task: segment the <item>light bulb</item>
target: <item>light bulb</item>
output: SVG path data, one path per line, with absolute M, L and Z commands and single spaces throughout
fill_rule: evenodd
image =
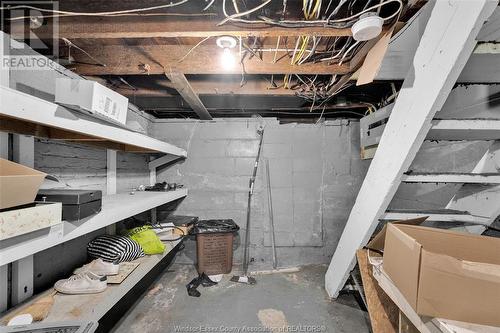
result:
M 221 64 L 224 69 L 229 70 L 233 68 L 235 64 L 235 60 L 234 57 L 229 48 L 224 48 L 223 51 L 221 58 Z

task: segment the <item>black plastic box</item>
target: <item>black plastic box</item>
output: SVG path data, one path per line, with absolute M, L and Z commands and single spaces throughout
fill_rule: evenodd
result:
M 35 200 L 39 201 L 62 202 L 62 219 L 66 221 L 77 221 L 93 215 L 101 211 L 102 203 L 102 191 L 98 190 L 59 189 L 40 189 Z

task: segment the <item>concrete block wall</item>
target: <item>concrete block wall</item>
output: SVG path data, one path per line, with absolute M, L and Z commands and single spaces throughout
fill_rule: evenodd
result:
M 253 268 L 270 268 L 271 261 L 267 182 L 265 175 L 265 159 L 269 160 L 276 240 L 280 266 L 291 266 L 310 263 L 327 263 L 337 243 L 369 162 L 359 160 L 359 123 L 345 120 L 333 121 L 316 125 L 306 124 L 294 124 L 280 125 L 276 119 L 221 119 L 211 122 L 204 122 L 176 120 L 158 120 L 152 125 L 153 136 L 180 146 L 188 151 L 188 159 L 158 172 L 158 180 L 183 183 L 189 190 L 189 196 L 178 205 L 175 214 L 195 215 L 203 219 L 218 218 L 233 218 L 242 230 L 236 246 L 235 263 L 241 263 L 241 244 L 245 230 L 248 188 L 258 147 L 257 127 L 263 123 L 265 130 L 261 162 L 259 166 L 252 206 L 252 214 L 250 234 Z M 193 262 L 195 255 L 194 242 L 187 242 L 187 249 L 180 261 Z
M 39 170 L 55 176 L 59 179 L 60 183 L 45 180 L 43 187 L 47 188 L 54 187 L 101 190 L 106 195 L 106 150 L 101 148 L 94 148 L 89 146 L 39 139 L 35 139 L 35 168 Z M 34 288 L 35 292 L 47 289 L 54 281 L 69 276 L 74 269 L 87 261 L 86 246 L 89 241 L 98 236 L 105 233 L 105 228 L 41 252 L 34 255 Z M 149 184 L 149 171 L 147 165 L 149 156 L 144 154 L 117 152 L 117 192 L 126 192 L 142 184 Z

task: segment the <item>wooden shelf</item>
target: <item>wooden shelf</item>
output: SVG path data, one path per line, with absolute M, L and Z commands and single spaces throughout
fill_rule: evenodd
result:
M 73 111 L 54 103 L 5 87 L 0 87 L 0 131 L 29 135 L 57 140 L 68 141 L 100 147 L 131 152 L 162 153 L 183 157 L 187 156 L 186 151 L 173 145 L 124 128 L 107 123 L 79 112 Z
M 101 212 L 95 215 L 77 222 L 65 222 L 46 229 L 5 240 L 0 241 L 0 266 L 10 263 L 62 243 L 113 224 L 122 220 L 165 204 L 186 196 L 188 192 L 187 189 L 178 189 L 180 190 L 165 192 L 137 192 L 133 195 L 126 193 L 111 195 L 103 197 L 102 208 Z
M 42 322 L 79 321 L 83 321 L 87 320 L 98 321 L 138 283 L 175 248 L 182 240 L 164 242 L 166 246 L 165 252 L 160 255 L 148 255 L 133 261 L 141 264 L 120 284 L 109 284 L 106 290 L 102 293 L 83 295 L 71 295 L 57 294 L 54 298 L 54 304 L 50 311 L 48 317 Z M 41 297 L 45 296 L 53 291 L 52 289 L 32 298 L 25 304 L 21 305 L 21 307 L 34 302 Z M 16 312 L 16 309 L 11 310 Z
M 92 320 L 97 321 L 103 317 L 116 303 L 126 295 L 129 290 L 142 280 L 143 277 L 154 268 L 157 264 L 173 250 L 180 240 L 172 242 L 165 242 L 166 246 L 165 252 L 161 255 L 151 255 L 138 259 L 133 262 L 140 262 L 140 265 L 120 284 L 113 285 L 108 283 L 108 288 L 103 293 L 86 295 L 66 295 L 56 294 L 54 304 L 48 316 L 43 322 L 52 322 L 74 320 Z

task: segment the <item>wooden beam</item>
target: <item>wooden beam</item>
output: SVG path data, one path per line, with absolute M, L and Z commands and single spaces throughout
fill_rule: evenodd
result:
M 85 63 L 94 62 L 83 54 L 75 50 L 71 53 L 80 64 L 68 66 L 80 75 L 123 75 L 146 74 L 163 74 L 166 68 L 174 67 L 176 72 L 186 74 L 244 74 L 335 74 L 345 74 L 351 71 L 349 63 L 341 65 L 329 65 L 325 63 L 311 63 L 300 65 L 291 65 L 289 57 L 281 57 L 286 53 L 278 52 L 278 58 L 283 58 L 273 64 L 274 52 L 263 52 L 263 59 L 256 58 L 246 59 L 243 67 L 238 64 L 229 69 L 225 67 L 221 60 L 222 50 L 214 44 L 209 46 L 206 41 L 205 45 L 201 45 L 186 56 L 191 49 L 191 46 L 167 45 L 143 45 L 139 46 L 111 45 L 100 47 L 87 48 L 86 51 L 107 66 L 91 65 Z M 239 57 L 236 49 L 233 54 L 235 58 Z
M 282 96 L 295 96 L 296 90 L 281 88 L 283 76 L 275 76 L 274 80 L 277 87 L 272 87 L 270 80 L 270 76 L 266 79 L 262 77 L 256 78 L 248 76 L 242 86 L 240 75 L 226 75 L 222 76 L 186 77 L 196 94 L 201 95 L 259 95 Z M 119 87 L 111 86 L 104 80 L 99 77 L 87 77 L 107 86 L 117 92 L 125 96 L 131 97 L 156 96 L 167 97 L 176 95 L 174 85 L 166 78 L 162 79 L 145 76 L 141 76 L 140 79 L 135 79 L 126 78 L 127 82 L 136 89 L 135 90 L 121 83 Z
M 297 37 L 305 35 L 322 36 L 348 36 L 352 35 L 350 27 L 341 29 L 321 26 L 298 28 L 289 28 L 265 25 L 239 26 L 228 24 L 217 26 L 218 20 L 202 18 L 161 17 L 151 17 L 142 16 L 138 17 L 60 17 L 57 27 L 59 38 L 76 39 L 88 39 L 153 38 L 203 37 L 228 35 L 246 37 L 266 37 L 289 36 Z M 47 24 L 36 30 L 36 37 L 41 38 L 53 38 L 52 20 Z M 14 36 L 23 34 L 25 28 L 22 24 L 15 21 L 11 26 L 11 34 Z
M 205 120 L 212 120 L 212 118 L 208 111 L 199 98 L 189 83 L 184 74 L 175 72 L 165 72 L 165 74 L 179 93 L 188 104 L 196 113 L 200 119 Z
M 431 14 L 424 33 L 413 59 L 413 69 L 407 76 L 397 98 L 389 120 L 382 135 L 379 146 L 361 187 L 325 277 L 325 287 L 330 297 L 337 297 L 355 263 L 355 255 L 357 250 L 366 244 L 378 224 L 380 218 L 385 212 L 400 184 L 403 173 L 407 171 L 431 127 L 431 121 L 437 110 L 441 109 L 476 44 L 476 37 L 480 28 L 491 14 L 497 5 L 497 0 L 450 0 L 434 2 Z

